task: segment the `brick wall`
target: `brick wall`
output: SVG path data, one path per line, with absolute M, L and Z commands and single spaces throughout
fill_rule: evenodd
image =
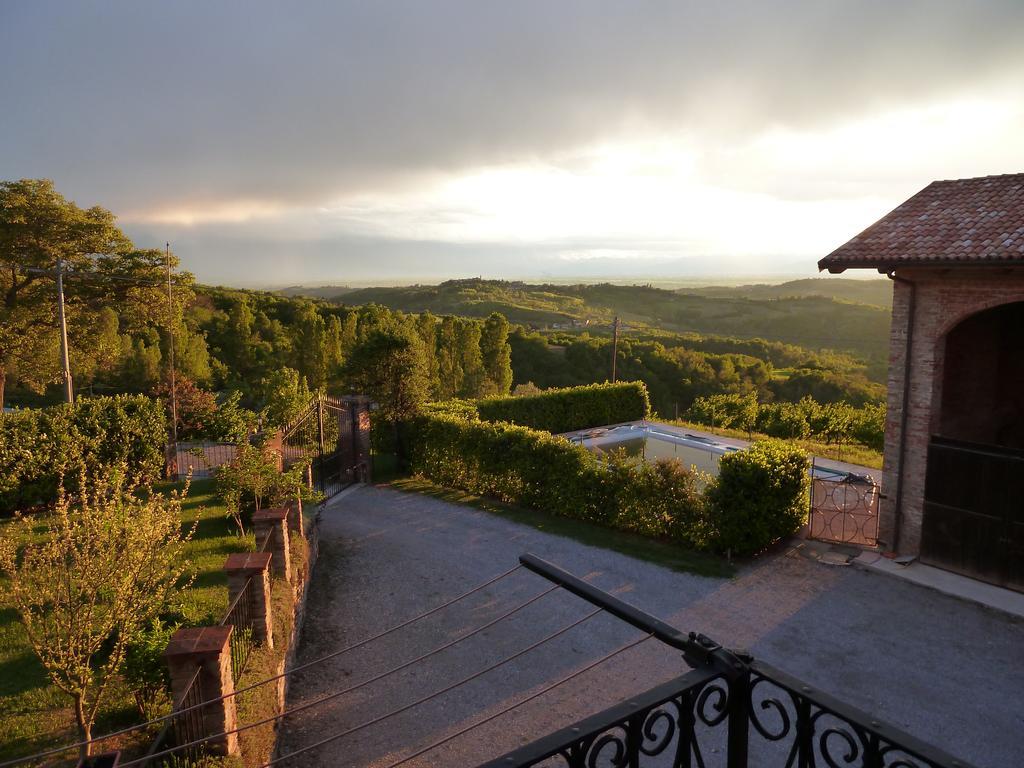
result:
M 980 311 L 1011 302 L 1024 301 L 1024 268 L 959 267 L 950 269 L 908 268 L 897 272 L 897 276 L 914 282 L 916 286 L 915 309 L 907 415 L 902 497 L 902 519 L 898 549 L 901 554 L 919 554 L 928 439 L 939 429 L 945 341 L 945 335 L 962 320 Z M 904 368 L 911 287 L 897 280 L 894 289 L 890 345 L 885 449 L 879 537 L 889 549 L 894 549 L 896 500 L 899 486 L 897 475 L 901 438 L 900 431 L 904 391 Z

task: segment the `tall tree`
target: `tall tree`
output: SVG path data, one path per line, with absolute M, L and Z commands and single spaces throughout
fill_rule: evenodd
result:
M 480 343 L 481 355 L 486 378 L 485 394 L 507 395 L 510 391 L 513 377 L 511 362 L 511 348 L 508 340 L 509 334 L 509 323 L 502 314 L 494 312 L 484 322 Z
M 325 321 L 312 303 L 305 303 L 296 316 L 295 335 L 293 351 L 295 367 L 301 375 L 305 377 L 310 387 L 314 389 L 322 388 L 327 382 L 326 328 Z
M 97 207 L 82 209 L 58 193 L 50 180 L 24 180 L 0 182 L 0 373 L 0 402 L 2 402 L 7 376 L 12 369 L 17 369 L 19 378 L 39 389 L 56 379 L 59 371 L 58 360 L 39 360 L 39 340 L 55 333 L 55 283 L 53 271 L 61 259 L 69 270 L 93 271 L 96 261 L 89 256 L 96 253 L 122 253 L 130 250 L 130 243 L 115 225 L 113 215 L 107 210 Z
M 438 324 L 437 317 L 427 310 L 416 317 L 416 331 L 423 344 L 428 379 L 430 384 L 431 397 L 436 398 L 440 397 L 439 364 L 437 350 Z
M 37 391 L 60 378 L 59 357 L 48 352 L 56 346 L 55 270 L 59 261 L 70 274 L 65 282 L 66 306 L 72 367 L 88 370 L 96 349 L 91 342 L 98 322 L 109 322 L 98 316 L 104 306 L 118 311 L 121 331 L 137 331 L 149 324 L 165 329 L 180 323 L 184 307 L 191 299 L 191 275 L 175 273 L 173 280 L 173 311 L 168 311 L 165 282 L 165 253 L 160 250 L 137 250 L 117 226 L 111 212 L 98 206 L 84 209 L 65 199 L 48 179 L 0 182 L 0 402 L 10 374 Z M 178 262 L 171 254 L 170 265 L 173 270 Z
M 483 394 L 485 382 L 485 374 L 481 352 L 481 331 L 479 323 L 473 320 L 463 320 L 460 324 L 458 336 L 458 351 L 463 372 L 462 386 L 459 395 L 466 398 L 478 398 Z
M 463 389 L 463 376 L 462 359 L 460 353 L 459 325 L 455 317 L 448 315 L 443 318 L 440 324 L 437 335 L 437 353 L 439 376 L 438 398 L 443 400 L 453 398 Z
M 353 349 L 346 364 L 344 375 L 349 385 L 354 391 L 371 396 L 379 405 L 379 414 L 384 420 L 395 423 L 415 414 L 420 406 L 429 396 L 429 386 L 422 343 L 418 337 L 410 333 L 397 330 L 375 331 Z

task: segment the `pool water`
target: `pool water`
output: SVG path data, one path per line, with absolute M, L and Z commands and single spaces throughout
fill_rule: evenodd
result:
M 613 451 L 622 451 L 628 456 L 651 462 L 663 459 L 678 460 L 687 468 L 694 467 L 698 470 L 713 475 L 718 475 L 719 463 L 722 452 L 717 452 L 703 447 L 699 447 L 669 440 L 659 439 L 655 434 L 647 434 L 598 445 L 586 446 L 598 453 Z

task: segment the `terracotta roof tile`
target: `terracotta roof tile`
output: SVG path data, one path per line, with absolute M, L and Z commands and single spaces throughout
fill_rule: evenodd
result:
M 1024 173 L 934 182 L 817 263 L 820 268 L 839 273 L 847 268 L 895 268 L 900 266 L 959 263 L 970 264 L 1024 262 Z

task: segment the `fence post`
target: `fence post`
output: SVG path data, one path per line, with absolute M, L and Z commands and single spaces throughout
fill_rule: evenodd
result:
M 288 512 L 288 526 L 290 531 L 301 537 L 305 536 L 303 513 L 303 508 L 301 498 L 286 501 L 285 507 Z
M 258 546 L 268 534 L 270 538 L 267 549 L 272 553 L 271 568 L 274 575 L 290 581 L 290 564 L 289 535 L 287 522 L 288 512 L 287 508 L 280 507 L 255 512 L 252 517 L 256 539 Z
M 227 558 L 224 567 L 228 580 L 229 604 L 233 604 L 243 590 L 250 584 L 248 598 L 248 612 L 251 617 L 251 628 L 254 641 L 273 649 L 270 571 L 272 556 L 270 552 L 231 553 Z
M 211 701 L 209 705 L 198 710 L 205 737 L 233 730 L 237 727 L 237 719 L 234 692 L 230 646 L 231 626 L 181 628 L 175 632 L 164 653 L 170 671 L 172 692 L 175 701 L 184 699 L 198 666 L 200 670 L 198 680 L 202 701 Z M 213 753 L 227 756 L 239 754 L 238 734 L 234 733 L 208 741 L 207 748 Z

